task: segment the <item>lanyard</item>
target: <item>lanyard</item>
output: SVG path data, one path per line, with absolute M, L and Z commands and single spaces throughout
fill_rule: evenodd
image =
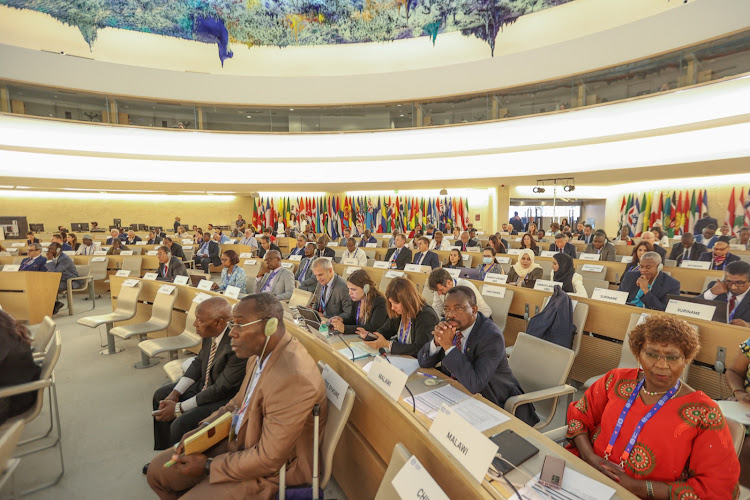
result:
M 320 302 L 319 307 L 319 312 L 324 312 L 332 291 L 336 276 L 330 281 L 328 285 L 326 285 L 328 288 L 325 293 L 321 292 Z M 325 290 L 325 285 L 324 287 Z
M 360 320 L 360 313 L 361 309 L 362 301 L 360 301 L 357 306 L 356 318 L 357 324 L 357 325 L 361 325 L 362 324 Z
M 676 394 L 680 387 L 680 379 L 667 393 L 663 395 L 651 409 L 639 422 L 636 426 L 620 458 L 619 467 L 623 468 L 625 463 L 628 459 L 631 451 L 643 427 L 664 405 L 664 404 Z M 605 451 L 604 458 L 608 460 L 621 430 L 623 424 L 634 402 L 645 382 L 645 377 L 636 386 L 625 405 L 617 422 Z
M 311 260 L 312 259 L 308 258 L 302 270 L 299 274 L 298 282 L 302 282 L 304 280 L 306 272 L 308 268 L 311 261 Z
M 410 319 L 405 329 L 404 330 L 403 324 L 403 320 L 401 323 L 399 327 L 398 334 L 398 338 L 400 343 L 406 343 L 406 341 L 410 333 L 411 327 L 411 319 Z
M 265 291 L 268 287 L 270 289 L 271 286 L 275 277 L 282 268 L 280 267 L 270 274 L 268 279 L 264 285 L 261 291 Z

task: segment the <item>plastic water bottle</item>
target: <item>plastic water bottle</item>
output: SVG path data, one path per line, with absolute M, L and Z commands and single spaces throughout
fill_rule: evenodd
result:
M 319 333 L 320 333 L 326 337 L 328 337 L 329 333 L 329 328 L 327 323 L 322 323 L 319 328 Z

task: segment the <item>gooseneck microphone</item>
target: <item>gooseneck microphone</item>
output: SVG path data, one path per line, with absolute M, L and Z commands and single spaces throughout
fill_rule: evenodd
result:
M 416 413 L 416 409 L 415 402 L 416 402 L 415 397 L 412 392 L 409 388 L 405 383 L 405 388 L 411 396 L 412 400 L 413 409 L 413 413 Z M 386 350 L 386 349 L 382 347 L 378 349 L 379 354 L 388 361 L 389 364 L 392 364 L 390 360 L 387 355 Z
M 346 346 L 351 352 L 352 354 L 352 362 L 355 362 L 356 357 L 354 352 L 350 345 L 346 342 L 341 334 L 337 330 L 333 330 L 337 336 Z

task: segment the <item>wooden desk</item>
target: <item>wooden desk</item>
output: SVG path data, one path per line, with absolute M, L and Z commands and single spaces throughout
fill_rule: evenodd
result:
M 344 378 L 357 394 L 352 413 L 339 442 L 333 464 L 333 475 L 348 497 L 353 500 L 373 498 L 382 479 L 395 444 L 401 442 L 415 455 L 449 496 L 458 499 L 476 499 L 507 498 L 512 495 L 501 483 L 478 482 L 456 461 L 428 431 L 431 422 L 421 415 L 415 415 L 402 399 L 398 405 L 370 382 L 361 367 L 336 351 L 344 344 L 328 344 L 300 329 L 288 319 L 285 324 L 290 333 L 306 348 L 314 360 L 324 362 Z M 521 469 L 533 474 L 539 471 L 543 457 L 549 453 L 564 457 L 570 467 L 584 474 L 590 475 L 616 489 L 615 498 L 634 499 L 632 495 L 538 432 L 511 416 L 511 420 L 485 432 L 489 436 L 507 429 L 512 429 L 540 448 L 540 454 L 522 465 Z M 199 291 L 192 287 L 176 285 L 179 294 L 173 313 L 181 317 Z M 161 283 L 145 281 L 137 318 L 151 314 L 146 302 L 152 302 Z M 413 392 L 418 393 L 426 389 L 421 376 L 414 374 L 408 383 Z M 112 286 L 114 308 L 123 279 L 114 276 Z M 512 472 L 508 478 L 515 483 L 525 482 L 525 478 L 518 472 Z M 463 387 L 435 371 L 431 371 L 464 392 Z M 475 398 L 489 405 L 480 395 Z M 405 390 L 401 398 L 409 396 Z M 227 298 L 232 304 L 237 300 Z
M 45 316 L 52 316 L 58 289 L 62 274 L 57 272 L 0 272 L 0 306 L 18 320 L 27 321 L 31 324 L 37 324 L 42 322 Z

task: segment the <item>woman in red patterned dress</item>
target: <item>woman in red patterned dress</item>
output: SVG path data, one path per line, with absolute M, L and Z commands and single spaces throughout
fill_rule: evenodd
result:
M 702 391 L 696 391 L 680 380 L 684 367 L 692 361 L 700 348 L 699 336 L 687 323 L 673 316 L 652 315 L 630 333 L 630 347 L 643 369 L 613 369 L 590 387 L 581 399 L 568 407 L 568 438 L 571 442 L 569 449 L 628 490 L 641 498 L 672 499 L 736 499 L 739 495 L 738 481 L 740 468 L 730 432 L 718 405 Z

